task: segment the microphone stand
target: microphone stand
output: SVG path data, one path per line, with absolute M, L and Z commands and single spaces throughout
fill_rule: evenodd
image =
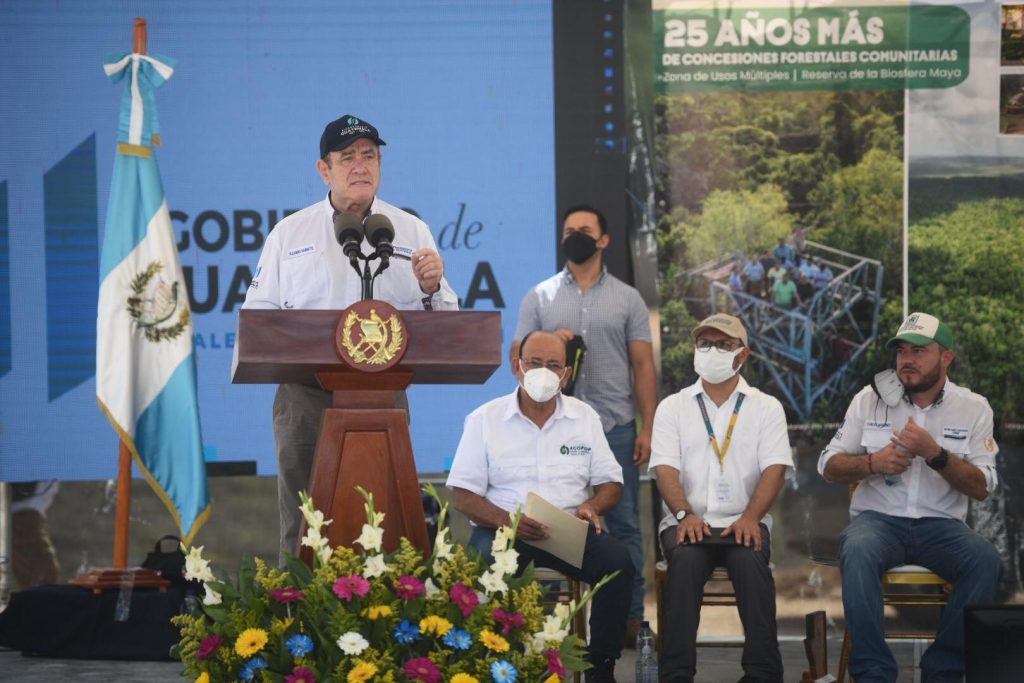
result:
M 390 266 L 389 259 L 385 258 L 377 251 L 368 255 L 364 255 L 360 252 L 351 254 L 349 258 L 350 264 L 359 276 L 361 281 L 361 300 L 373 299 L 373 285 L 375 278 Z M 371 275 L 370 262 L 380 258 L 380 263 L 374 272 Z M 363 268 L 359 266 L 358 260 L 364 261 Z

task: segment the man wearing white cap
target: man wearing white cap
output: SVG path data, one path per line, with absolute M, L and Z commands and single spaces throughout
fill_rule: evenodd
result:
M 964 672 L 963 608 L 968 604 L 993 601 L 1002 571 L 1000 557 L 991 544 L 964 524 L 969 498 L 983 501 L 996 485 L 995 455 L 999 450 L 993 438 L 993 413 L 985 398 L 951 382 L 946 375 L 956 355 L 954 337 L 949 327 L 930 314 L 912 313 L 886 345 L 896 350 L 896 376 L 881 374 L 854 397 L 841 427 L 819 458 L 818 470 L 828 481 L 861 482 L 851 498 L 851 522 L 841 535 L 839 551 L 845 616 L 851 632 L 850 674 L 860 683 L 897 680 L 897 665 L 884 639 L 881 575 L 890 568 L 906 564 L 922 565 L 954 584 L 934 642 L 921 658 L 922 681 L 960 681 Z
M 718 313 L 702 321 L 691 333 L 695 339 L 694 366 L 700 380 L 661 402 L 655 414 L 650 465 L 656 476 L 665 515 L 658 529 L 668 563 L 668 575 L 664 595 L 664 612 L 670 616 L 663 625 L 660 673 L 663 683 L 692 683 L 696 670 L 696 638 L 705 583 L 716 566 L 725 565 L 736 592 L 737 605 L 745 634 L 742 683 L 782 682 L 783 670 L 777 635 L 775 587 L 769 564 L 771 517 L 768 512 L 783 484 L 787 468 L 794 467 L 785 416 L 780 401 L 748 385 L 738 372 L 750 354 L 747 332 L 738 318 Z

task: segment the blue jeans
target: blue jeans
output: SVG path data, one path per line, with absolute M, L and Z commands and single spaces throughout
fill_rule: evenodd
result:
M 634 567 L 633 583 L 628 618 L 632 620 L 642 620 L 644 615 L 644 548 L 639 516 L 639 469 L 633 460 L 636 437 L 635 420 L 625 424 L 614 427 L 606 433 L 607 441 L 623 472 L 623 485 L 621 498 L 618 504 L 605 515 L 605 525 L 608 531 L 626 547 Z
M 964 607 L 969 604 L 993 602 L 1002 572 L 1001 559 L 992 545 L 959 520 L 932 517 L 916 519 L 898 517 L 867 510 L 854 518 L 840 536 L 839 547 L 844 609 L 852 640 L 849 670 L 858 683 L 878 681 L 893 682 L 897 677 L 897 664 L 884 639 L 882 573 L 897 565 L 912 564 L 924 566 L 953 584 L 948 604 L 943 611 L 936 639 L 921 658 L 922 682 L 933 683 L 961 680 L 964 672 Z

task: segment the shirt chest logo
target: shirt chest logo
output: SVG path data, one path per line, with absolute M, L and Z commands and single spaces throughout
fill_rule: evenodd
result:
M 290 259 L 314 253 L 316 252 L 316 244 L 310 244 L 305 246 L 289 250 L 286 257 Z
M 966 428 L 948 427 L 943 427 L 943 437 L 950 440 L 961 441 L 967 440 L 970 431 Z
M 560 453 L 565 456 L 576 457 L 589 457 L 592 450 L 590 446 L 582 444 L 563 444 L 560 449 Z

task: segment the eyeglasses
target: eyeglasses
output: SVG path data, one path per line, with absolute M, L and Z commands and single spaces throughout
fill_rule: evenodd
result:
M 526 359 L 520 357 L 519 362 L 524 371 L 538 369 L 543 367 L 559 375 L 565 370 L 565 365 L 557 361 L 546 361 L 536 358 Z
M 714 341 L 707 339 L 698 339 L 696 342 L 696 349 L 702 352 L 707 352 L 713 347 L 722 352 L 732 352 L 742 347 L 742 343 L 732 340 L 726 339 Z

